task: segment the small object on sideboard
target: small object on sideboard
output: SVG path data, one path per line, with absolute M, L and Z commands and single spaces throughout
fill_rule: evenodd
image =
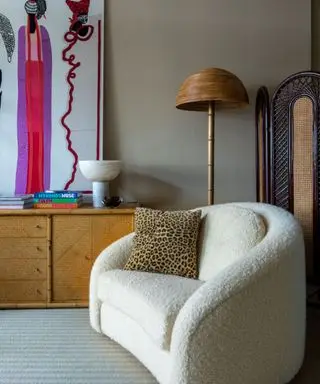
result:
M 65 190 L 60 191 L 47 191 L 39 192 L 34 194 L 34 208 L 43 209 L 72 209 L 81 207 L 83 204 L 83 196 L 82 192 Z
M 108 208 L 115 208 L 119 206 L 123 201 L 123 198 L 119 196 L 114 196 L 108 197 L 106 195 L 102 201 L 104 206 Z
M 93 206 L 96 208 L 104 208 L 103 201 L 105 196 L 109 194 L 109 183 L 113 180 L 120 174 L 122 162 L 119 160 L 89 160 L 85 161 L 81 160 L 83 161 L 79 161 L 79 168 L 83 176 L 88 180 L 92 182 L 93 200 Z

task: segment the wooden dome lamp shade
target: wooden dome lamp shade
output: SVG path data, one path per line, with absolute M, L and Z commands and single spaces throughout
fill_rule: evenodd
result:
M 208 113 L 208 205 L 214 204 L 214 116 L 216 110 L 223 109 L 239 108 L 248 105 L 249 101 L 247 92 L 243 84 L 238 77 L 226 70 L 217 68 L 208 68 L 191 75 L 184 81 L 179 90 L 176 99 L 176 108 L 183 110 L 194 111 L 202 111 Z

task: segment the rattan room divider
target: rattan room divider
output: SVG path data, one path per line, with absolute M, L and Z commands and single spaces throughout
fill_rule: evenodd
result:
M 293 213 L 301 223 L 305 238 L 307 275 L 310 280 L 320 282 L 320 138 L 320 73 L 308 71 L 297 73 L 287 78 L 278 86 L 269 103 L 269 95 L 266 87 L 261 87 L 258 91 L 256 101 L 256 143 L 257 165 L 257 201 L 269 203 L 283 208 Z

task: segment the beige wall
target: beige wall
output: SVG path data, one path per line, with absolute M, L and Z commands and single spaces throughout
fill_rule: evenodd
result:
M 312 69 L 318 71 L 320 71 L 320 1 L 318 0 L 312 0 Z
M 175 109 L 175 96 L 182 81 L 190 74 L 206 67 L 221 67 L 234 72 L 244 83 L 248 90 L 251 104 L 246 110 L 216 114 L 216 161 L 215 170 L 216 202 L 255 200 L 255 169 L 254 108 L 256 89 L 263 84 L 272 89 L 287 76 L 297 71 L 309 69 L 311 64 L 311 1 L 303 0 L 133 0 L 107 0 L 106 5 L 106 27 L 105 159 L 121 158 L 126 166 L 121 178 L 114 187 L 128 199 L 138 199 L 150 206 L 179 208 L 192 207 L 207 204 L 207 166 L 206 117 L 204 113 L 180 111 Z

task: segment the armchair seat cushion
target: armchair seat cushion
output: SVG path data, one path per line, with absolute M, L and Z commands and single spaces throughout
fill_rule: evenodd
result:
M 137 271 L 115 270 L 111 270 L 100 274 L 98 282 L 98 298 L 119 310 L 126 315 L 139 324 L 141 328 L 145 331 L 159 348 L 169 350 L 170 346 L 172 330 L 177 316 L 186 301 L 203 283 L 199 280 L 192 279 L 171 275 Z

